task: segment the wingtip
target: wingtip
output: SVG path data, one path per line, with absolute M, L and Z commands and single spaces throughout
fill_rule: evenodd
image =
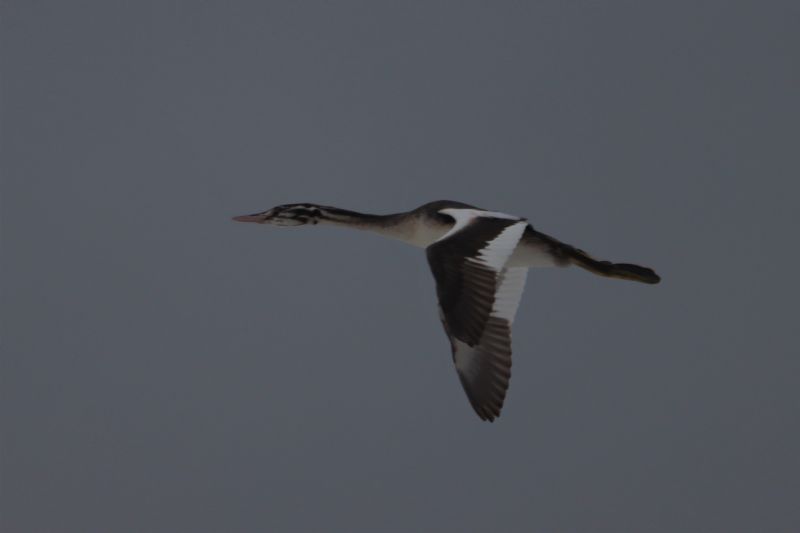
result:
M 496 419 L 500 417 L 501 412 L 500 409 L 494 410 L 489 406 L 473 406 L 475 412 L 479 418 L 483 421 L 493 423 Z

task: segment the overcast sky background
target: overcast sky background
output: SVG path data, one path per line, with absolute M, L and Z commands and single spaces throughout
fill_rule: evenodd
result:
M 2 203 L 1 530 L 10 533 L 333 531 L 530 532 L 792 532 L 800 530 L 800 349 L 797 342 L 800 92 L 800 5 L 796 2 L 318 2 L 10 1 L 2 2 Z M 453 199 L 528 217 L 538 229 L 604 258 L 653 266 L 664 278 L 658 287 L 606 279 L 576 269 L 532 271 L 515 326 L 514 374 L 503 415 L 494 425 L 478 421 L 459 385 L 436 310 L 433 280 L 422 251 L 374 236 L 322 227 L 285 229 L 232 223 L 228 218 L 289 202 L 313 202 L 378 213 L 402 211 L 434 199 Z

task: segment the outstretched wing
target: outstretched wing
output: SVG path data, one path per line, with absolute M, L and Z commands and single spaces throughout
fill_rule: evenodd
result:
M 516 247 L 527 225 L 526 221 L 502 215 L 465 209 L 448 209 L 446 213 L 456 217 L 456 225 L 447 235 L 427 248 L 427 257 L 436 282 L 441 318 L 446 332 L 450 338 L 455 366 L 470 403 L 480 418 L 491 421 L 500 414 L 510 379 L 511 355 L 511 327 L 525 284 L 527 268 L 506 268 L 506 263 Z

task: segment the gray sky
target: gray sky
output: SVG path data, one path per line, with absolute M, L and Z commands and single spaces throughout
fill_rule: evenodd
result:
M 2 8 L 2 365 L 0 369 L 2 432 L 0 529 L 13 533 L 331 531 L 532 532 L 787 532 L 800 530 L 800 466 L 797 236 L 800 10 L 796 2 L 283 2 L 5 1 Z M 290 202 L 315 202 L 371 212 L 399 212 L 442 197 L 525 216 L 539 229 L 603 258 L 652 265 L 665 279 L 658 287 L 608 280 L 576 269 L 532 271 L 515 326 L 514 375 L 503 415 L 495 425 L 479 422 L 460 388 L 438 318 L 432 277 L 421 251 L 375 237 L 328 228 L 273 228 L 234 224 L 228 217 Z

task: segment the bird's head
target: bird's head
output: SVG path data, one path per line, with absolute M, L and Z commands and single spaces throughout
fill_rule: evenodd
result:
M 233 221 L 266 224 L 272 224 L 282 226 L 293 226 L 318 223 L 321 215 L 320 209 L 316 206 L 308 204 L 287 204 L 275 207 L 266 211 L 249 215 L 245 215 L 233 217 Z

